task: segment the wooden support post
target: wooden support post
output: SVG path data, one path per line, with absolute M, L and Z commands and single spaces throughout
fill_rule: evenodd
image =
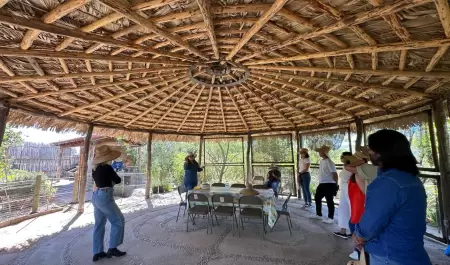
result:
M 87 176 L 88 166 L 89 154 L 90 146 L 93 130 L 93 125 L 91 124 L 90 123 L 87 134 L 85 138 L 84 146 L 83 151 L 80 155 L 80 159 L 81 163 L 79 166 L 79 175 L 80 181 L 79 179 L 78 199 L 79 205 L 78 210 L 79 214 L 84 212 L 84 208 L 86 193 Z
M 62 160 L 64 148 L 61 145 L 58 150 L 57 161 L 57 166 L 56 179 L 60 180 L 59 179 L 61 178 L 62 168 Z
M 439 171 L 440 166 L 439 165 L 438 148 L 436 143 L 437 143 L 434 126 L 433 119 L 433 115 L 431 110 L 429 110 L 428 112 L 427 110 L 428 118 L 429 132 L 430 134 L 431 148 L 433 160 L 433 164 L 435 168 L 435 169 Z
M 361 119 L 357 118 L 355 119 L 356 127 L 356 132 L 357 134 L 355 143 L 355 147 L 356 151 L 360 150 L 360 148 L 362 145 L 364 127 L 363 122 Z
M 200 137 L 199 148 L 199 160 L 198 162 L 200 166 L 202 166 L 203 158 L 203 151 L 204 147 L 203 149 L 204 143 L 204 136 L 201 135 Z
M 32 209 L 31 213 L 35 213 L 38 211 L 39 205 L 39 199 L 41 184 L 41 175 L 37 175 L 35 180 L 34 191 L 32 207 Z
M 442 213 L 444 221 L 443 233 L 448 244 L 450 237 L 450 170 L 450 141 L 449 132 L 446 124 L 448 117 L 447 109 L 445 100 L 440 100 L 433 103 L 433 111 L 436 129 L 438 144 L 439 157 L 440 173 L 440 180 L 442 197 L 443 209 L 443 213 Z
M 246 155 L 247 171 L 247 179 L 245 183 L 252 183 L 252 167 L 251 158 L 252 140 L 252 136 L 249 132 L 247 140 L 247 151 Z
M 8 117 L 10 109 L 8 106 L 0 106 L 0 147 L 2 144 L 4 135 L 6 127 Z
M 77 170 L 74 176 L 73 191 L 72 200 L 72 204 L 74 204 L 78 203 L 78 195 L 80 179 L 80 167 L 82 159 L 82 155 L 84 152 L 84 146 L 80 147 L 80 152 L 78 166 Z
M 293 133 L 295 133 L 295 137 L 294 137 L 296 144 L 296 160 L 295 175 L 294 190 L 296 190 L 298 199 L 301 199 L 302 195 L 301 188 L 299 181 L 300 175 L 299 176 L 300 162 L 301 157 L 300 154 L 301 147 L 300 140 L 299 131 L 297 130 Z
M 347 129 L 348 138 L 349 142 L 349 149 L 352 154 L 353 152 L 351 136 L 351 130 L 349 126 Z M 357 149 L 356 146 L 355 149 Z
M 151 188 L 152 190 L 151 182 L 151 178 L 152 158 L 152 134 L 151 131 L 148 135 L 147 152 L 147 169 L 146 176 L 147 180 L 146 183 L 145 198 L 148 199 L 150 198 L 151 194 Z

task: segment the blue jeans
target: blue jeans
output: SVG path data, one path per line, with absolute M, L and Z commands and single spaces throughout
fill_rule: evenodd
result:
M 266 184 L 267 187 L 272 189 L 276 198 L 278 198 L 278 190 L 280 183 L 279 181 L 270 181 L 266 182 Z
M 115 248 L 123 243 L 124 238 L 125 218 L 114 200 L 113 193 L 114 192 L 113 188 L 108 188 L 104 189 L 99 189 L 93 192 L 92 202 L 94 207 L 94 214 L 95 222 L 93 234 L 93 255 L 104 251 L 104 238 L 106 221 L 108 220 L 111 224 L 109 248 Z
M 384 257 L 378 256 L 373 255 L 369 253 L 369 259 L 370 265 L 407 265 L 404 263 L 400 263 L 396 261 L 390 260 Z
M 309 172 L 304 172 L 306 173 L 301 174 L 300 183 L 303 195 L 305 202 L 311 204 L 311 193 L 310 188 L 311 176 Z

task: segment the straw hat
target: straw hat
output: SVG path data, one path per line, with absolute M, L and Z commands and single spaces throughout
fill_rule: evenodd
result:
M 355 152 L 353 156 L 357 158 L 359 160 L 368 160 L 366 161 L 370 160 L 370 157 L 361 151 L 356 151 L 358 152 Z
M 321 146 L 323 147 L 317 148 L 314 150 L 317 152 L 322 152 L 326 154 L 328 154 L 330 150 L 330 147 L 329 147 L 325 145 Z
M 196 155 L 194 152 L 190 151 L 189 151 L 187 155 L 187 157 L 192 156 L 193 156 L 195 159 Z
M 359 161 L 360 160 L 362 159 L 359 159 L 353 155 L 346 155 L 348 156 L 344 156 L 343 159 L 345 161 L 349 161 L 350 164 L 352 164 Z
M 304 153 L 308 153 L 310 151 L 306 148 L 301 148 L 300 153 L 299 151 L 300 154 Z
M 95 155 L 93 160 L 93 164 L 95 165 L 114 160 L 115 159 L 119 157 L 120 157 L 121 153 L 120 151 L 113 150 L 108 146 L 98 146 L 95 151 Z
M 362 146 L 361 148 L 360 146 L 360 151 L 368 157 L 370 157 L 369 148 L 366 146 Z

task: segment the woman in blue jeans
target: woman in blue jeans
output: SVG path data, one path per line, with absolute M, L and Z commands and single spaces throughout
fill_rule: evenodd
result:
M 426 220 L 427 198 L 423 184 L 418 177 L 419 171 L 415 157 L 412 153 L 408 139 L 401 133 L 391 130 L 382 130 L 368 136 L 368 142 L 370 157 L 373 164 L 380 167 L 376 179 L 367 187 L 365 209 L 361 219 L 356 226 L 356 233 L 355 240 L 358 245 L 364 245 L 364 250 L 370 254 L 370 265 L 432 265 L 428 255 L 424 248 L 424 236 L 426 229 Z
M 93 193 L 92 201 L 94 208 L 94 214 L 95 222 L 93 236 L 93 262 L 105 257 L 110 258 L 113 256 L 119 257 L 127 254 L 117 249 L 117 247 L 123 243 L 124 238 L 125 218 L 115 202 L 113 195 L 114 192 L 113 185 L 121 182 L 121 178 L 117 174 L 109 163 L 121 155 L 120 151 L 113 151 L 107 146 L 100 146 L 96 151 L 93 163 L 95 167 L 92 174 L 96 186 Z M 109 248 L 106 254 L 104 251 L 104 242 L 105 226 L 107 219 L 111 224 Z
M 299 165 L 299 184 L 301 187 L 305 203 L 303 206 L 304 208 L 308 208 L 312 206 L 311 197 L 310 184 L 311 180 L 311 176 L 309 171 L 310 165 L 311 164 L 308 152 L 308 149 L 304 148 L 303 147 L 300 151 L 300 153 L 301 157 Z

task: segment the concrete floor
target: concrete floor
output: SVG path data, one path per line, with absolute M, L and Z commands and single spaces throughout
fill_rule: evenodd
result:
M 299 201 L 295 198 L 290 205 L 293 224 L 293 236 L 289 235 L 286 219 L 280 219 L 273 231 L 266 234 L 265 240 L 261 239 L 260 226 L 256 224 L 246 224 L 240 238 L 231 234 L 231 221 L 219 219 L 219 226 L 214 227 L 212 236 L 206 234 L 206 220 L 199 219 L 195 226 L 190 225 L 190 232 L 186 232 L 186 218 L 181 217 L 179 221 L 175 222 L 178 206 L 176 206 L 177 197 L 173 194 L 158 195 L 147 203 L 141 196 L 117 200 L 126 217 L 126 231 L 125 242 L 121 249 L 128 252 L 127 256 L 120 258 L 104 259 L 94 264 L 168 264 L 178 265 L 182 264 L 235 265 L 314 264 L 346 265 L 352 248 L 351 241 L 338 238 L 331 233 L 337 227 L 308 219 L 309 212 L 301 209 Z M 92 207 L 89 203 L 84 214 L 76 215 L 76 210 L 69 210 L 26 221 L 14 226 L 0 229 L 0 264 L 5 265 L 76 265 L 91 264 L 92 226 L 93 218 Z M 444 245 L 426 240 L 426 248 L 434 264 L 450 264 L 450 258 L 441 253 Z

